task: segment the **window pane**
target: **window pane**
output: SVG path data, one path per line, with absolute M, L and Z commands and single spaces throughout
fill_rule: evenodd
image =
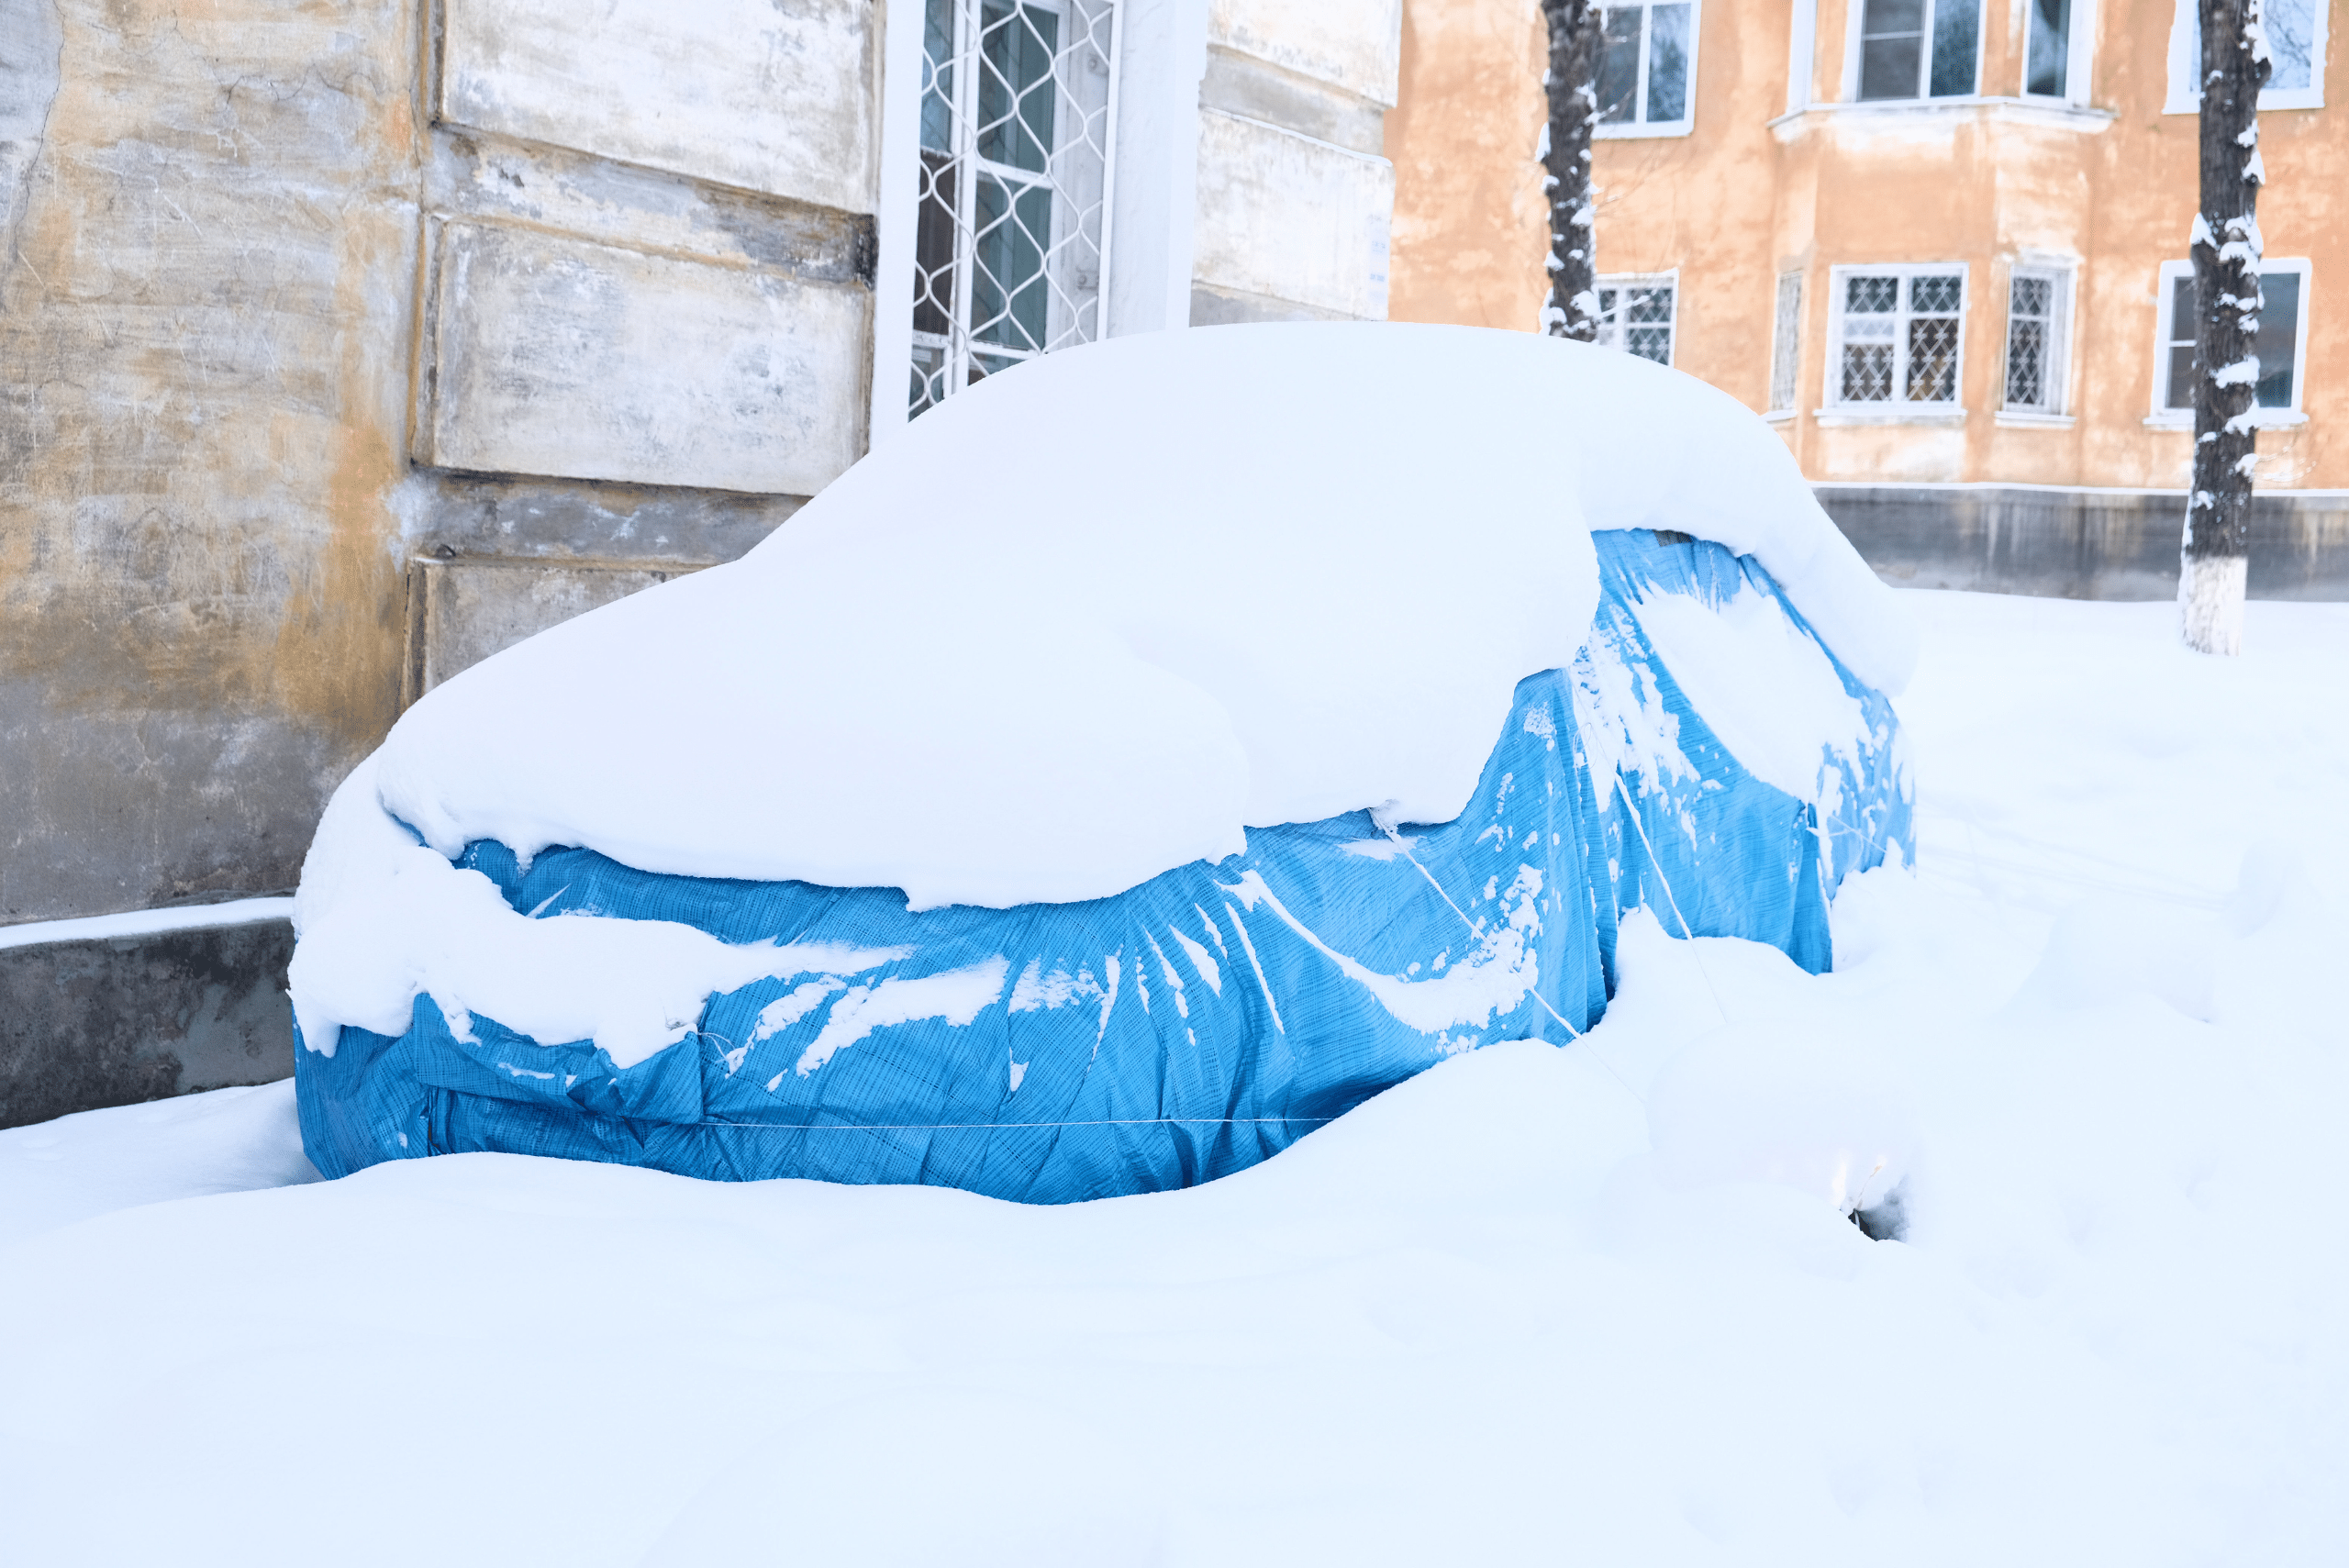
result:
M 1674 290 L 1668 286 L 1631 291 L 1628 296 L 1626 320 L 1631 323 L 1670 323 L 1673 316 Z
M 1052 147 L 1056 90 L 1051 72 L 1060 18 L 1052 13 L 1026 6 L 987 3 L 981 11 L 982 42 L 979 78 L 979 157 L 1025 170 L 1042 172 Z
M 2031 95 L 2063 97 L 2066 91 L 2071 0 L 2032 0 L 2025 90 Z
M 1893 345 L 1889 343 L 1846 343 L 1842 351 L 1841 399 L 1847 402 L 1890 401 L 1893 383 Z
M 1650 122 L 1671 123 L 1687 118 L 1687 50 L 1691 6 L 1685 4 L 1653 6 L 1650 14 L 1650 59 L 1646 118 Z
M 1892 312 L 1897 306 L 1898 279 L 1895 277 L 1854 276 L 1846 280 L 1846 314 Z
M 1791 409 L 1795 405 L 1799 347 L 1799 329 L 1803 279 L 1799 272 L 1782 273 L 1778 279 L 1774 318 L 1771 404 L 1773 409 Z
M 1930 93 L 1932 96 L 1967 95 L 1975 93 L 1976 82 L 1976 55 L 1979 33 L 1979 0 L 1935 0 Z
M 1636 92 L 1638 82 L 1639 35 L 1643 12 L 1634 6 L 1602 12 L 1602 47 L 1597 87 L 1601 122 L 1629 122 L 1636 117 Z
M 2263 11 L 2272 60 L 2272 73 L 2266 88 L 2273 90 L 2305 89 L 2313 84 L 2315 0 L 2268 0 Z
M 2299 272 L 2276 272 L 2261 280 L 2262 305 L 2254 350 L 2260 361 L 2260 374 L 2256 388 L 2256 401 L 2260 406 L 2284 408 L 2291 406 L 2294 385 L 2301 278 Z
M 1052 204 L 1052 189 L 1044 185 L 1012 186 L 984 173 L 977 182 L 973 278 L 973 337 L 977 342 L 1026 350 L 1040 350 L 1045 346 L 1048 297 L 1043 259 L 1049 247 Z
M 1862 100 L 1903 99 L 1918 97 L 1921 47 L 1920 35 L 1903 39 L 1868 39 L 1863 42 L 1860 93 Z
M 1958 322 L 1951 317 L 1912 318 L 1909 326 L 1909 372 L 1906 396 L 1909 402 L 1954 402 L 1955 398 L 1958 344 Z
M 2018 276 L 2011 281 L 2010 309 L 2012 314 L 2021 317 L 2045 317 L 2049 313 L 2053 286 L 2051 280 L 2038 277 Z
M 1664 365 L 1669 365 L 1671 335 L 1669 327 L 1635 327 L 1626 328 L 1624 347 L 1632 354 Z
M 1963 281 L 1960 275 L 1929 275 L 1911 279 L 1911 309 L 1920 313 L 1956 313 L 1961 307 Z
M 1925 23 L 1926 0 L 1868 0 L 1865 9 L 1862 32 L 1864 39 L 1899 34 L 1922 34 Z
M 2190 409 L 2193 406 L 2193 373 L 2196 365 L 2195 326 L 2197 312 L 2197 289 L 2191 273 L 2173 278 L 2170 295 L 2166 361 L 2168 370 L 2163 406 L 2173 409 Z
M 2018 317 L 2010 322 L 2008 352 L 2006 399 L 2009 406 L 2028 408 L 2042 407 L 2045 401 L 2047 334 L 2044 320 Z
M 942 335 L 949 333 L 954 306 L 956 165 L 950 154 L 925 149 L 919 158 L 921 188 L 917 221 L 915 332 Z
M 954 91 L 952 0 L 927 0 L 925 16 L 922 105 L 920 134 L 922 149 L 942 152 L 951 150 L 952 102 Z

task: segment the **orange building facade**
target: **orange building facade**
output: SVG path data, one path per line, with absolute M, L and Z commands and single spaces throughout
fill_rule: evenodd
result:
M 2198 197 L 2193 0 L 1689 0 L 1610 8 L 1600 93 L 1608 117 L 1595 148 L 1598 261 L 1609 341 L 1711 381 L 1769 418 L 1879 569 L 1951 584 L 2138 597 L 2175 584 L 2176 531 L 2191 463 L 2189 235 Z M 2349 540 L 2349 93 L 2332 43 L 2343 0 L 2267 0 L 2277 64 L 2260 112 L 2266 287 L 2254 593 L 2330 597 Z M 1386 144 L 1397 172 L 1389 310 L 1395 318 L 1532 328 L 1545 286 L 1546 218 L 1538 164 L 1544 40 L 1531 0 L 1408 0 L 1399 98 Z

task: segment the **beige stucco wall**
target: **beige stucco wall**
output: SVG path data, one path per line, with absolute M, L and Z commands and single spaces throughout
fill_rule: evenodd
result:
M 1692 135 L 1601 139 L 1596 150 L 1601 272 L 1680 272 L 1677 365 L 1765 409 L 1776 273 L 1798 268 L 1807 274 L 1798 417 L 1782 427 L 1809 473 L 1819 480 L 2027 483 L 2110 487 L 2178 487 L 2186 481 L 2191 437 L 2145 426 L 2152 406 L 2159 264 L 2183 257 L 2196 196 L 2196 119 L 2164 113 L 2170 4 L 2100 6 L 2087 110 L 2064 114 L 2021 104 L 2020 6 L 1987 6 L 1982 93 L 1998 101 L 1893 113 L 1828 106 L 1786 117 L 1791 6 L 1711 2 L 1702 13 Z M 1531 6 L 1507 0 L 1408 0 L 1399 104 L 1389 128 L 1397 182 L 1392 313 L 1397 318 L 1531 328 L 1543 288 L 1544 217 L 1532 153 L 1540 133 L 1542 40 Z M 2259 483 L 2275 487 L 2349 488 L 2349 19 L 2332 0 L 2327 109 L 2266 111 L 2260 117 L 2268 183 L 2260 210 L 2268 255 L 2312 261 L 2303 399 L 2306 425 L 2261 432 Z M 1821 423 L 1831 265 L 1960 261 L 1969 274 L 1959 423 Z M 2070 259 L 2077 269 L 2069 427 L 2015 428 L 1998 423 L 2009 272 L 2027 251 Z M 1820 0 L 1810 91 L 1823 106 L 1842 94 L 1849 6 Z

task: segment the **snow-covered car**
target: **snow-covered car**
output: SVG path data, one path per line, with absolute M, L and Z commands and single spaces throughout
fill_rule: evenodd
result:
M 334 795 L 304 870 L 292 979 L 305 1146 L 330 1176 L 384 1160 L 484 1149 L 629 1162 L 696 1175 L 931 1183 L 1039 1202 L 1188 1185 L 1250 1165 L 1445 1056 L 1504 1039 L 1574 1043 L 1605 1011 L 1619 921 L 1645 906 L 1670 932 L 1767 940 L 1815 973 L 1831 962 L 1827 907 L 1843 877 L 1910 851 L 1909 792 L 1891 704 L 1915 656 L 1905 616 L 1822 513 L 1777 436 L 1726 395 L 1634 357 L 1528 334 L 1333 324 L 1219 328 L 1119 339 L 1041 360 L 952 399 L 882 446 L 741 561 L 673 582 L 560 626 L 464 672 L 418 702 Z

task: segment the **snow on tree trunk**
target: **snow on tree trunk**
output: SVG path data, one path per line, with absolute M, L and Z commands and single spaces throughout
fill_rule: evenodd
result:
M 2254 453 L 2257 361 L 2254 349 L 2258 325 L 2262 240 L 2255 217 L 2256 195 L 2265 176 L 2258 149 L 2256 99 L 2272 69 L 2259 0 L 2198 0 L 2201 37 L 2199 205 L 2191 238 L 2196 307 L 2195 458 L 2183 545 L 2179 595 L 2184 639 L 2200 652 L 2229 655 L 2240 653 Z
M 1595 235 L 1590 143 L 1598 111 L 1596 89 L 1602 38 L 1602 11 L 1592 0 L 1543 0 L 1542 12 L 1548 33 L 1548 67 L 1544 81 L 1548 112 L 1541 152 L 1551 214 L 1550 290 L 1542 313 L 1542 328 L 1550 335 L 1596 341 L 1599 314 L 1596 287 Z

